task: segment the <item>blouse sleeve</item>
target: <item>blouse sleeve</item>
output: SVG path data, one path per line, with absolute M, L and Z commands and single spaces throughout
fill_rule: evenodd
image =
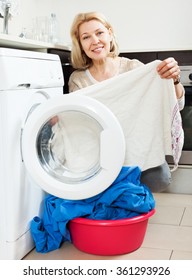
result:
M 68 85 L 69 87 L 69 92 L 73 92 L 83 88 L 91 85 L 92 83 L 87 75 L 86 76 L 86 71 L 84 70 L 75 70 L 71 75 L 69 79 Z
M 183 87 L 183 94 L 181 98 L 179 99 L 178 100 L 178 104 L 180 112 L 184 107 L 185 105 L 185 91 Z
M 75 81 L 76 81 L 76 78 L 77 74 L 75 70 L 70 76 L 69 79 L 68 85 L 69 89 L 69 93 L 72 92 L 76 91 L 76 90 L 80 89 L 78 85 Z

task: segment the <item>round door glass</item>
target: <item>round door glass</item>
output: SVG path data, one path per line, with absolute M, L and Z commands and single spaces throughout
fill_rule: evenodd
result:
M 40 163 L 45 171 L 52 176 L 65 183 L 77 183 L 88 179 L 97 174 L 101 170 L 100 163 L 100 136 L 103 130 L 102 126 L 93 118 L 86 114 L 78 111 L 65 111 L 51 117 L 40 129 L 37 139 L 37 150 Z

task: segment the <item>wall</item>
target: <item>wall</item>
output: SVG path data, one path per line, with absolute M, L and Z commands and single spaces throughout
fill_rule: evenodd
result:
M 21 4 L 20 15 L 12 18 L 9 23 L 9 32 L 18 36 L 24 26 L 28 32 L 28 36 L 31 36 L 32 28 L 32 19 L 38 15 L 50 15 L 51 12 L 56 12 L 60 25 L 60 32 L 61 43 L 67 44 L 70 43 L 70 37 L 69 32 L 72 21 L 76 13 L 84 11 L 91 11 L 95 10 L 103 12 L 108 18 L 114 27 L 115 31 L 121 50 L 130 50 L 134 51 L 141 50 L 178 49 L 192 49 L 192 35 L 190 32 L 190 26 L 192 26 L 191 7 L 191 0 L 168 0 L 119 0 L 115 1 L 107 0 L 99 0 L 95 1 L 85 0 L 20 0 Z M 2 26 L 2 19 L 0 19 L 0 23 Z

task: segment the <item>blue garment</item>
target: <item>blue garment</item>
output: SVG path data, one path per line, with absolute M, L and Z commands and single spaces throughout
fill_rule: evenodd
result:
M 120 173 L 112 185 L 107 189 L 101 193 L 91 198 L 80 200 L 66 200 L 50 195 L 45 198 L 43 218 L 35 217 L 34 218 L 31 223 L 31 232 L 36 246 L 36 250 L 43 253 L 51 251 L 59 248 L 62 242 L 67 241 L 71 242 L 70 233 L 68 229 L 67 224 L 70 220 L 79 217 L 83 217 L 100 220 L 112 220 L 136 216 L 142 213 L 147 213 L 155 207 L 155 202 L 152 194 L 150 190 L 147 186 L 140 183 L 141 170 L 137 167 L 123 167 Z

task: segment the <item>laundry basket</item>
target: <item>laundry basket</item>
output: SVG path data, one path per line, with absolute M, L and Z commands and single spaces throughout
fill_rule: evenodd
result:
M 116 220 L 95 220 L 84 218 L 75 218 L 69 222 L 69 228 L 71 236 L 72 242 L 76 248 L 80 250 L 90 254 L 101 255 L 116 255 L 129 253 L 136 250 L 141 246 L 144 239 L 148 223 L 148 219 L 155 213 L 155 208 L 148 213 L 139 215 L 135 217 Z

